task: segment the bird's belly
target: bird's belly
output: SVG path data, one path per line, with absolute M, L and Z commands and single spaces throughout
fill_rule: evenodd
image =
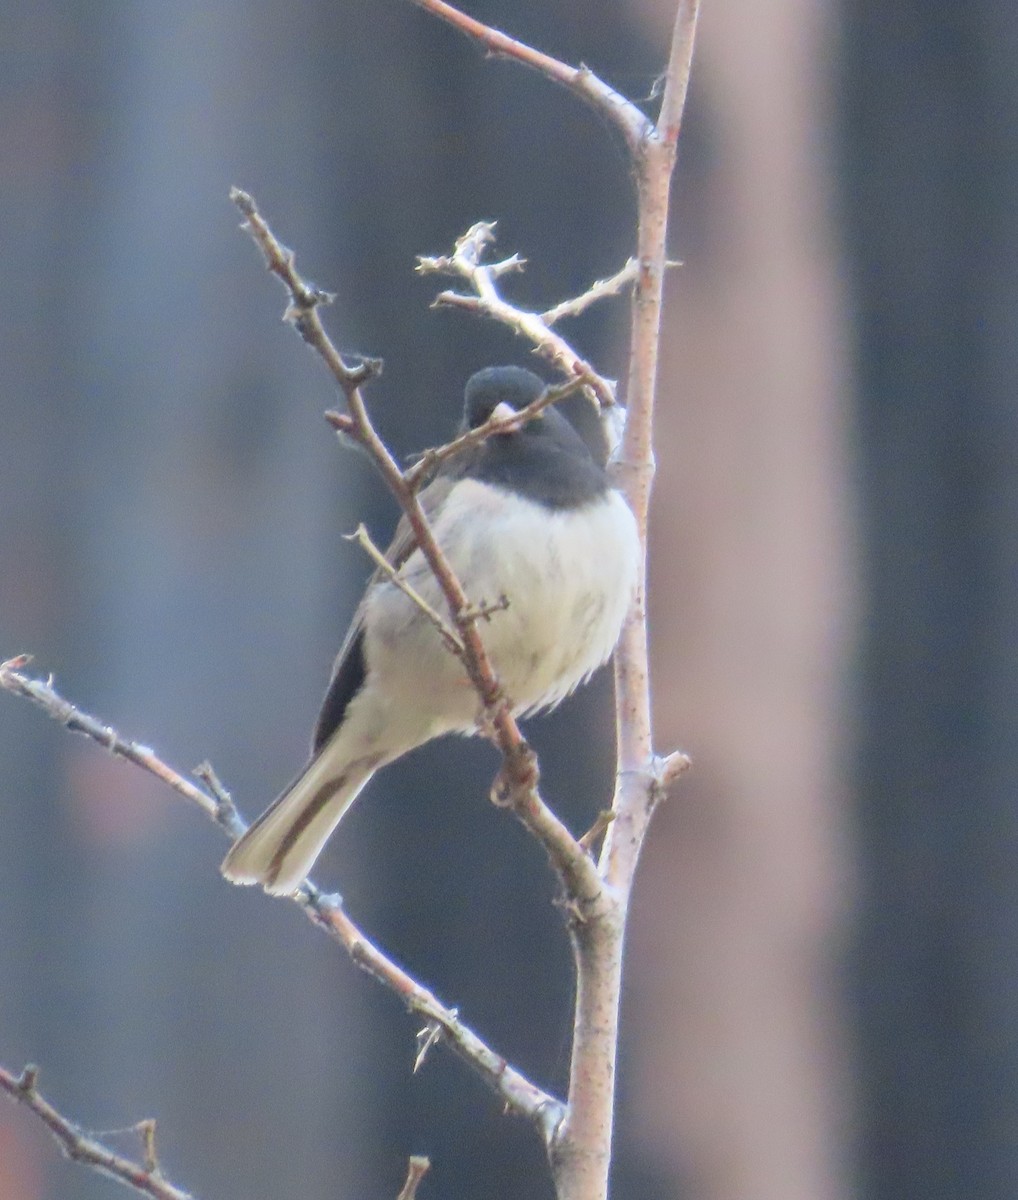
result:
M 435 524 L 435 533 L 474 605 L 497 608 L 478 622 L 479 632 L 501 682 L 517 713 L 555 705 L 610 656 L 619 634 L 636 579 L 638 543 L 634 519 L 622 496 L 614 491 L 580 510 L 549 510 L 519 497 L 497 493 L 472 481 L 460 481 Z M 413 600 L 389 582 L 376 588 L 367 625 L 372 631 L 366 650 L 369 671 L 384 676 L 389 686 L 413 694 L 435 714 L 435 732 L 473 729 L 479 704 L 461 663 L 445 645 L 433 623 Z M 402 569 L 403 578 L 438 612 L 447 617 L 447 602 L 422 556 L 416 551 Z

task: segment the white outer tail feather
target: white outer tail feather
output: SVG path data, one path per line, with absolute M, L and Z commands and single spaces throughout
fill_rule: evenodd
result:
M 373 772 L 377 764 L 363 759 L 349 764 L 343 775 L 337 776 L 334 755 L 323 753 L 318 756 L 303 773 L 248 830 L 232 847 L 223 862 L 221 872 L 227 880 L 240 885 L 261 885 L 271 896 L 292 894 L 302 883 L 328 839 Z M 318 811 L 310 815 L 320 791 L 335 782 L 337 790 L 322 802 Z M 304 818 L 307 826 L 294 833 Z

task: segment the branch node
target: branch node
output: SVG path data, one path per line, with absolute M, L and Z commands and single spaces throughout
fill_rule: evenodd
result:
M 662 793 L 666 792 L 673 783 L 692 766 L 692 759 L 682 751 L 675 751 L 665 756 L 655 756 L 652 763 L 653 779 L 655 788 Z
M 538 1124 L 547 1147 L 552 1147 L 557 1140 L 567 1113 L 567 1107 L 555 1099 L 550 1099 L 542 1105 L 538 1115 Z
M 36 1093 L 39 1074 L 39 1068 L 37 1064 L 30 1063 L 26 1064 L 17 1080 L 18 1089 L 26 1096 L 32 1096 Z
M 233 831 L 239 821 L 239 815 L 230 793 L 222 783 L 210 762 L 205 760 L 194 769 L 193 774 L 205 784 L 216 802 L 215 821 L 229 832 Z
M 343 907 L 343 897 L 339 892 L 327 893 L 321 890 L 309 880 L 305 880 L 302 886 L 306 899 L 306 905 L 316 921 L 326 929 L 331 929 L 331 915 L 336 911 L 341 911 Z
M 475 223 L 455 242 L 455 257 L 462 257 L 476 266 L 479 262 L 485 249 L 495 241 L 495 230 L 498 222 L 494 220 L 487 221 L 483 220 Z
M 484 251 L 494 240 L 495 222 L 482 221 L 474 224 L 456 242 L 452 256 L 419 256 L 417 271 L 442 273 L 466 279 L 472 290 L 472 295 L 445 288 L 431 302 L 434 308 L 450 306 L 498 321 L 529 341 L 538 353 L 566 375 L 579 380 L 590 389 L 603 409 L 616 404 L 613 387 L 557 333 L 552 330 L 551 322 L 564 315 L 579 312 L 599 298 L 620 290 L 638 274 L 629 263 L 610 280 L 597 282 L 582 296 L 555 307 L 544 314 L 517 307 L 503 298 L 498 289 L 497 280 L 507 272 L 521 269 L 524 261 L 517 253 L 496 263 L 483 264 Z
M 496 613 L 506 611 L 510 606 L 509 598 L 503 593 L 496 602 L 490 603 L 483 601 L 476 605 L 470 607 L 459 614 L 458 622 L 462 625 L 475 623 L 480 620 L 490 622 L 492 615 Z
M 511 755 L 507 755 L 493 782 L 490 793 L 490 800 L 497 807 L 516 807 L 521 797 L 533 792 L 538 786 L 540 775 L 537 755 L 527 743 L 520 743 Z
M 590 852 L 595 842 L 604 834 L 611 823 L 617 815 L 613 810 L 607 809 L 599 813 L 590 829 L 578 839 L 578 843 L 585 851 Z
M 333 410 L 327 410 L 324 414 L 325 421 L 342 436 L 355 437 L 358 427 L 353 417 L 348 414 Z
M 499 277 L 505 274 L 514 272 L 521 273 L 524 271 L 527 260 L 516 252 L 508 258 L 489 265 L 488 269 L 491 273 L 493 277 Z
M 135 1127 L 141 1141 L 146 1169 L 150 1174 L 161 1175 L 161 1171 L 156 1150 L 156 1119 L 148 1118 L 139 1122 Z
M 384 367 L 384 360 L 379 357 L 366 357 L 361 357 L 356 367 L 348 370 L 348 382 L 353 387 L 360 387 L 377 378 L 382 374 Z

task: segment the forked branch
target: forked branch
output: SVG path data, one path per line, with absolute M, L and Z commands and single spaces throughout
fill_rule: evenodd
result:
M 466 14 L 444 0 L 411 0 L 419 7 L 434 15 L 476 42 L 490 55 L 506 57 L 536 70 L 551 81 L 565 87 L 582 100 L 593 107 L 621 132 L 632 154 L 653 126 L 638 107 L 597 76 L 586 65 L 572 66 Z
M 0 1066 L 0 1090 L 31 1111 L 45 1124 L 67 1157 L 85 1165 L 155 1200 L 193 1200 L 190 1194 L 170 1183 L 162 1174 L 155 1149 L 155 1122 L 150 1120 L 141 1122 L 133 1128 L 142 1143 L 143 1159 L 138 1161 L 119 1154 L 93 1134 L 88 1133 L 63 1115 L 38 1090 L 38 1068 L 27 1064 L 18 1076 Z
M 432 304 L 436 307 L 449 306 L 491 318 L 514 330 L 532 343 L 537 352 L 565 375 L 580 380 L 596 398 L 603 408 L 610 408 L 616 403 L 613 385 L 602 376 L 559 334 L 551 328 L 555 320 L 623 287 L 628 280 L 624 278 L 612 289 L 602 282 L 600 294 L 567 302 L 558 313 L 553 308 L 548 315 L 523 309 L 506 301 L 502 296 L 497 281 L 508 272 L 522 269 L 525 260 L 514 254 L 510 258 L 489 263 L 485 261 L 486 252 L 494 241 L 495 222 L 477 222 L 458 239 L 451 256 L 419 256 L 417 266 L 418 273 L 437 273 L 460 277 L 470 284 L 472 291 L 467 293 L 446 290 L 440 293 Z

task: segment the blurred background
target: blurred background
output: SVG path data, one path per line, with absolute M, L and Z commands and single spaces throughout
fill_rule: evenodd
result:
M 706 0 L 676 181 L 662 375 L 650 596 L 658 748 L 685 748 L 696 762 L 654 822 L 635 900 L 623 1021 L 615 1200 L 997 1200 L 1018 1190 L 1018 639 L 1015 632 L 1018 550 L 1018 9 L 1011 2 Z M 384 540 L 395 510 L 366 463 L 340 448 L 320 417 L 335 398 L 321 367 L 279 319 L 284 301 L 226 199 L 231 183 L 250 189 L 309 277 L 339 294 L 327 318 L 341 348 L 384 357 L 385 375 L 369 394 L 377 424 L 401 454 L 444 439 L 458 415 L 463 380 L 482 364 L 529 361 L 528 348 L 501 329 L 428 307 L 437 282 L 413 275 L 414 255 L 441 252 L 475 219 L 498 218 L 501 249 L 529 258 L 512 296 L 543 308 L 617 269 L 633 247 L 633 203 L 623 150 L 597 117 L 532 73 L 494 61 L 402 0 L 188 1 L 0 2 L 0 655 L 30 651 L 68 697 L 185 769 L 210 758 L 250 818 L 301 764 L 314 714 L 369 565 L 343 537 L 362 519 Z M 113 1130 L 156 1116 L 164 1171 L 200 1199 L 395 1197 L 411 1152 L 433 1158 L 421 1198 L 550 1198 L 538 1142 L 445 1052 L 412 1077 L 414 1022 L 291 907 L 220 882 L 221 834 L 183 802 L 11 696 L 0 699 L 0 1063 L 40 1062 L 44 1092 L 88 1129 Z M 459 742 L 428 748 L 377 778 L 319 864 L 318 881 L 342 891 L 352 914 L 527 1073 L 559 1090 L 566 1076 L 571 994 L 568 951 L 542 855 L 485 797 L 496 761 L 488 746 Z M 599 74 L 647 106 L 666 55 L 672 0 L 471 0 L 470 12 Z M 610 794 L 610 680 L 605 673 L 555 715 L 531 723 L 550 802 L 579 833 Z M 29 1114 L 0 1104 L 0 1200 L 100 1200 L 117 1185 L 63 1161 Z M 625 380 L 626 306 L 616 300 L 567 330 L 606 374 Z

